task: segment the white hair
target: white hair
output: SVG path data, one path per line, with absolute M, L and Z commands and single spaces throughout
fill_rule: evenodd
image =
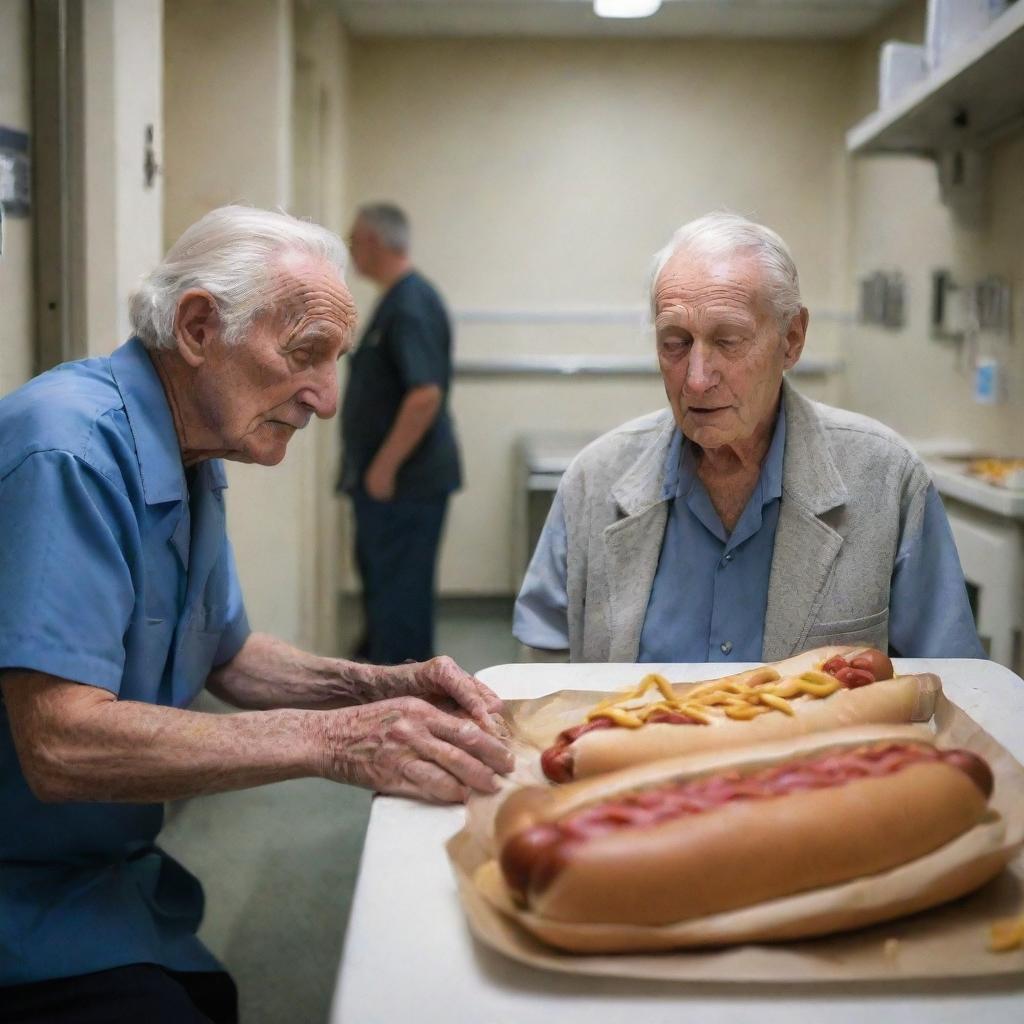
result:
M 649 281 L 649 291 L 652 320 L 656 315 L 655 289 L 660 272 L 675 254 L 683 251 L 697 258 L 711 258 L 744 255 L 754 256 L 761 268 L 765 284 L 765 298 L 772 308 L 780 326 L 784 331 L 802 308 L 798 272 L 788 247 L 781 237 L 771 229 L 737 214 L 725 211 L 715 211 L 685 224 L 677 230 L 668 244 L 655 255 Z
M 332 264 L 342 279 L 347 265 L 347 250 L 339 237 L 327 229 L 284 213 L 236 205 L 228 205 L 212 210 L 185 230 L 160 263 L 143 280 L 129 302 L 131 326 L 147 348 L 172 348 L 175 344 L 175 318 L 179 297 L 193 287 L 208 291 L 216 301 L 226 341 L 235 344 L 258 318 L 272 311 L 268 303 L 269 285 L 283 257 L 293 253 L 305 254 Z

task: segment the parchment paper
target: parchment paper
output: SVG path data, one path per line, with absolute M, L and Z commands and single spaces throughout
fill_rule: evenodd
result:
M 934 855 L 882 875 L 740 911 L 688 923 L 683 927 L 699 935 L 702 923 L 713 929 L 744 927 L 743 916 L 760 913 L 811 914 L 837 895 L 851 907 L 859 900 L 886 900 L 903 891 L 909 896 L 930 871 L 942 870 L 958 860 L 985 857 L 1009 861 L 1009 866 L 976 893 L 943 906 L 859 930 L 806 940 L 630 954 L 576 954 L 559 951 L 532 936 L 493 892 L 474 883 L 474 873 L 491 857 L 493 817 L 501 801 L 516 787 L 543 782 L 538 751 L 607 693 L 563 691 L 535 700 L 506 702 L 506 714 L 518 738 L 516 767 L 499 795 L 470 801 L 466 826 L 446 846 L 458 882 L 460 897 L 472 932 L 480 941 L 515 960 L 541 968 L 572 973 L 707 982 L 823 983 L 848 980 L 903 981 L 919 978 L 1018 975 L 1024 986 L 1024 949 L 994 954 L 987 950 L 989 925 L 995 920 L 1024 914 L 1024 768 L 960 708 L 941 695 L 931 724 L 941 745 L 963 747 L 981 754 L 993 768 L 996 784 L 990 805 L 1000 818 L 956 840 L 966 849 L 942 848 L 937 866 Z

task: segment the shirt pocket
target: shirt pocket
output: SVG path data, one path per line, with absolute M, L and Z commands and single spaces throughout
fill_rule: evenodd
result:
M 175 622 L 171 619 L 143 614 L 131 626 L 125 642 L 125 664 L 119 698 L 158 704 L 163 688 L 163 684 L 172 652 Z
M 212 631 L 198 628 L 193 621 L 183 633 L 176 655 L 173 676 L 173 687 L 172 702 L 175 707 L 184 707 L 190 704 L 204 687 L 211 671 L 221 636 L 220 629 Z
M 207 633 L 221 633 L 227 625 L 229 596 L 229 585 L 228 562 L 223 553 L 212 569 L 201 594 L 189 612 L 187 627 L 190 632 Z
M 888 629 L 889 607 L 887 606 L 881 610 L 862 617 L 815 624 L 808 634 L 808 640 L 816 641 L 810 646 L 837 645 L 870 645 L 886 651 L 888 642 Z

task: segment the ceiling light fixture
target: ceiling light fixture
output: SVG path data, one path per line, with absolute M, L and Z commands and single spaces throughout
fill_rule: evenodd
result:
M 596 15 L 606 18 L 639 18 L 651 16 L 661 7 L 662 0 L 594 0 L 593 8 Z

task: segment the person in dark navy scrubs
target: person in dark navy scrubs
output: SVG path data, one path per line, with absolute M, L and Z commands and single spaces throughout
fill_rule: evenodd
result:
M 460 458 L 453 423 L 448 409 L 452 340 L 449 318 L 438 291 L 414 269 L 409 256 L 409 224 L 404 212 L 389 203 L 361 206 L 350 233 L 351 253 L 358 272 L 376 284 L 382 293 L 351 360 L 341 420 L 343 449 L 340 489 L 351 496 L 354 510 L 356 559 L 363 583 L 366 634 L 358 654 L 377 664 L 397 664 L 408 659 L 423 661 L 433 655 L 435 569 L 449 495 L 461 484 Z
M 59 365 L 0 402 L 0 1022 L 232 1021 L 236 1016 L 234 983 L 196 937 L 204 898 L 198 881 L 156 845 L 165 801 L 310 775 L 434 801 L 459 801 L 471 790 L 494 791 L 496 773 L 510 770 L 496 695 L 445 658 L 388 669 L 314 656 L 249 628 L 225 523 L 225 459 L 271 466 L 283 460 L 290 439 L 314 417 L 331 417 L 338 406 L 337 359 L 349 348 L 355 309 L 343 279 L 346 250 L 337 235 L 284 214 L 225 206 L 190 227 L 132 298 L 133 337 L 110 356 Z M 193 712 L 187 707 L 203 686 L 244 711 L 228 715 Z

